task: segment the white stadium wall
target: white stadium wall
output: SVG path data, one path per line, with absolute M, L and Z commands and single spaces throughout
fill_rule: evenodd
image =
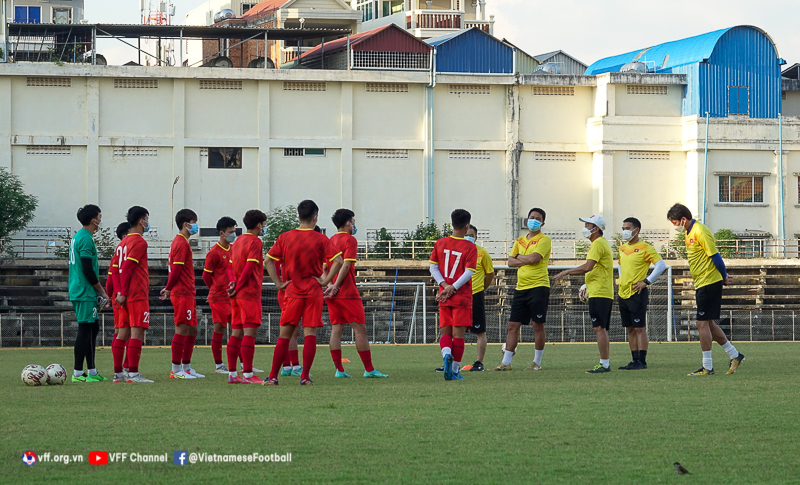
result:
M 437 76 L 433 97 L 433 130 L 429 130 L 428 72 L 398 72 L 224 69 L 13 64 L 0 66 L 0 164 L 20 176 L 28 191 L 41 198 L 33 225 L 78 227 L 74 211 L 89 201 L 102 206 L 107 224 L 116 225 L 130 205 L 146 205 L 162 240 L 173 234 L 172 211 L 186 206 L 195 209 L 208 228 L 223 214 L 239 219 L 248 208 L 268 210 L 312 197 L 321 207 L 320 225 L 333 234 L 330 214 L 339 207 L 352 207 L 357 214 L 362 241 L 370 228 L 412 229 L 432 211 L 437 224 L 448 222 L 451 209 L 462 207 L 472 211 L 475 223 L 495 240 L 513 239 L 528 208 L 541 205 L 548 213 L 547 230 L 578 232 L 578 217 L 602 212 L 615 233 L 625 216 L 637 216 L 649 230 L 670 229 L 664 215 L 671 203 L 682 201 L 699 214 L 706 143 L 704 118 L 678 116 L 686 76 L 613 74 L 597 76 Z M 711 119 L 707 184 L 707 221 L 712 229 L 759 230 L 779 236 L 777 120 L 731 119 Z M 786 232 L 789 238 L 800 231 L 797 179 L 800 169 L 800 119 L 784 117 Z M 719 205 L 717 172 L 764 174 L 764 206 Z M 241 168 L 209 168 L 208 148 L 241 148 Z M 434 171 L 432 207 L 427 188 L 429 167 Z M 428 138 L 433 131 L 432 157 Z

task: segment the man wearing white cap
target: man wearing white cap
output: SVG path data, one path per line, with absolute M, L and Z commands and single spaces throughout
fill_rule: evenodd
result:
M 578 218 L 586 224 L 582 230 L 583 236 L 591 241 L 591 246 L 584 264 L 576 268 L 563 271 L 554 277 L 556 281 L 570 274 L 579 275 L 584 273 L 588 296 L 589 312 L 593 328 L 596 333 L 601 362 L 586 373 L 603 373 L 610 372 L 608 328 L 609 330 L 614 295 L 613 284 L 613 258 L 610 243 L 602 236 L 606 226 L 605 219 L 597 214 L 587 218 Z

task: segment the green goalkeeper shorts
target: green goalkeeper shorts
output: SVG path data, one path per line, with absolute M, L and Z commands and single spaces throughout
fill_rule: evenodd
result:
M 93 301 L 71 301 L 72 304 L 75 311 L 78 323 L 92 323 L 98 321 L 98 312 L 97 303 Z

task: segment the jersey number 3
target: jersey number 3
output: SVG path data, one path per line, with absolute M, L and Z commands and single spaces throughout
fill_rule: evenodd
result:
M 451 279 L 455 277 L 455 273 L 463 253 L 449 250 L 445 249 L 443 251 L 445 255 L 445 272 L 444 276 Z M 450 267 L 450 258 L 451 254 L 455 258 L 452 267 Z

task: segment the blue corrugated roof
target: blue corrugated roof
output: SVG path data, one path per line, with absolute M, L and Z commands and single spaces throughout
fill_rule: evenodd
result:
M 665 43 L 644 49 L 640 49 L 624 54 L 606 58 L 597 61 L 588 67 L 586 71 L 587 76 L 610 72 L 618 72 L 623 65 L 635 61 L 654 61 L 657 71 L 668 70 L 672 68 L 704 61 L 710 57 L 720 38 L 727 32 L 736 27 L 731 27 L 680 40 Z M 760 31 L 766 35 L 766 33 L 756 28 Z
M 462 30 L 455 32 L 432 38 L 426 39 L 425 42 L 435 47 L 454 38 L 464 34 L 470 30 Z

